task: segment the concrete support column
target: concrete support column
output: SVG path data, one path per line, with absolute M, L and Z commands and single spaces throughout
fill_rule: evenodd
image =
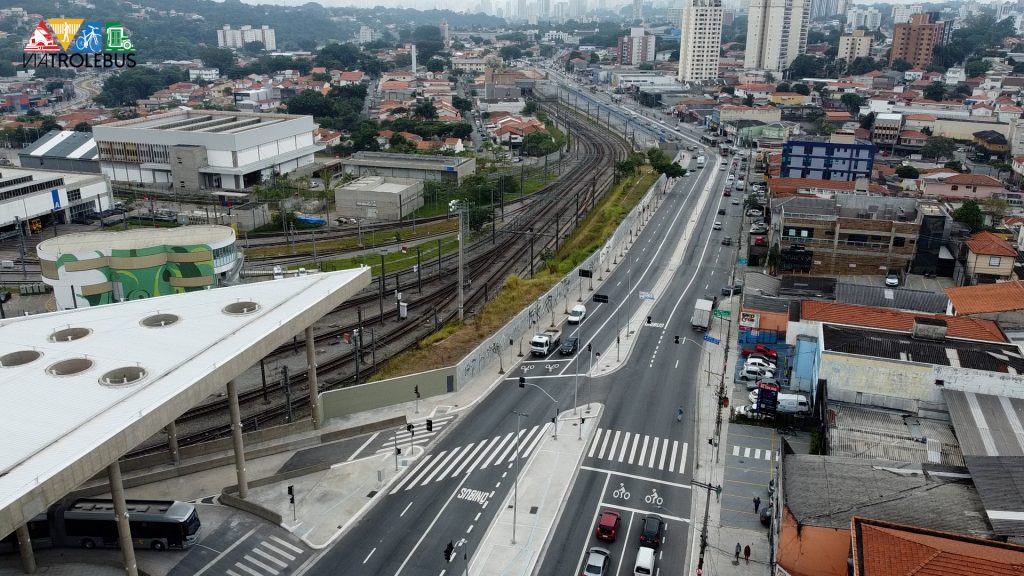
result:
M 27 524 L 21 524 L 16 531 L 20 556 L 22 562 L 23 572 L 27 574 L 35 574 L 37 568 L 28 528 Z
M 305 329 L 305 346 L 307 362 L 307 375 L 309 390 L 309 403 L 311 407 L 311 418 L 314 429 L 320 429 L 320 424 L 318 396 L 317 367 L 315 353 L 315 344 L 312 326 Z
M 172 421 L 164 428 L 168 437 L 168 446 L 171 456 L 173 464 L 176 465 L 180 464 L 180 458 L 178 440 L 176 429 L 176 423 Z
M 119 464 L 116 460 L 107 467 L 108 480 L 111 492 L 115 513 L 115 519 L 118 529 L 119 540 L 125 572 L 129 576 L 138 576 L 138 572 L 129 522 L 129 517 L 126 507 L 122 479 Z
M 248 490 L 245 466 L 245 460 L 240 413 L 236 383 L 232 380 L 227 383 L 227 390 L 229 403 L 231 422 L 231 428 L 235 460 L 235 464 L 238 488 L 238 497 L 242 499 L 246 499 Z

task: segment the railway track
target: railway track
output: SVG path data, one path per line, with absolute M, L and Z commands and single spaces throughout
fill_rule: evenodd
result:
M 502 240 L 488 247 L 489 239 L 483 238 L 467 249 L 467 277 L 474 279 L 465 294 L 465 310 L 469 311 L 484 305 L 491 286 L 499 287 L 509 275 L 519 270 L 528 271 L 542 254 L 555 249 L 593 206 L 612 180 L 613 160 L 626 149 L 625 143 L 576 118 L 570 118 L 579 153 L 578 161 L 565 172 L 562 178 L 533 195 L 534 199 L 495 232 Z M 362 327 L 385 323 L 386 329 L 374 329 L 371 341 L 364 339 L 357 374 L 355 350 L 350 350 L 318 363 L 318 377 L 322 391 L 347 386 L 363 380 L 375 370 L 365 359 L 370 347 L 380 354 L 382 362 L 413 347 L 423 338 L 458 315 L 457 284 L 451 271 L 455 254 L 443 258 L 436 274 L 423 294 L 409 300 L 409 308 L 420 313 L 396 324 L 397 309 L 362 318 Z M 239 401 L 243 409 L 243 429 L 247 431 L 284 422 L 308 408 L 305 370 L 289 373 L 287 388 L 282 378 L 240 393 Z M 216 398 L 187 412 L 176 420 L 179 445 L 186 446 L 221 437 L 229 433 L 231 424 L 226 423 L 226 398 Z M 328 326 L 315 334 L 315 345 L 335 345 L 358 327 L 358 323 L 333 321 L 324 318 Z M 380 299 L 383 285 L 378 274 L 374 294 L 366 290 L 342 306 L 349 313 Z M 163 438 L 156 436 L 130 453 L 129 457 L 165 451 Z M 288 352 L 305 344 L 297 337 L 292 345 L 282 346 L 276 353 Z M 400 277 L 403 270 L 393 274 Z

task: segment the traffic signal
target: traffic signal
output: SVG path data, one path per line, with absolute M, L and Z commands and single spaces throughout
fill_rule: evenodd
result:
M 290 503 L 293 504 L 295 503 L 294 489 L 293 485 L 289 485 L 288 487 L 287 485 L 287 492 L 289 496 Z
M 680 343 L 680 338 L 677 334 L 675 337 L 675 343 L 678 344 Z
M 414 391 L 416 398 L 421 398 L 420 391 L 419 393 L 418 385 L 415 385 L 414 387 Z
M 589 343 L 587 345 L 587 351 L 590 352 L 592 351 L 592 345 L 593 344 Z
M 446 561 L 450 563 L 454 554 L 454 545 L 451 540 L 447 545 L 444 550 L 444 557 Z
M 414 433 L 414 424 L 410 423 L 408 423 L 406 428 L 407 430 L 410 434 Z
M 521 388 L 525 388 L 526 379 L 522 376 L 520 376 L 519 379 L 519 387 Z
M 428 432 L 432 431 L 433 425 L 432 420 L 427 418 L 426 423 L 426 429 Z
M 646 322 L 647 324 L 651 324 L 652 318 L 651 316 L 647 316 L 647 320 Z

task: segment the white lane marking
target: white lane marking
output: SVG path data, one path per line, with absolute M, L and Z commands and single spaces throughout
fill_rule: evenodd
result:
M 466 532 L 467 534 L 471 533 L 475 525 L 476 524 L 471 524 L 468 528 Z
M 604 503 L 605 507 L 624 511 L 636 514 L 646 515 L 650 513 L 649 511 L 642 510 L 623 506 L 612 503 Z M 658 515 L 665 519 L 674 520 L 690 524 L 690 519 L 659 513 Z M 628 530 L 627 535 L 628 537 Z
M 649 439 L 649 435 L 644 435 L 640 454 L 637 463 L 642 466 L 644 461 L 645 461 L 645 457 L 647 450 Z
M 599 517 L 601 508 L 603 504 L 599 498 L 593 516 L 588 534 L 594 534 L 595 525 Z M 581 566 L 583 562 L 590 546 L 589 538 L 584 544 L 578 563 Z M 610 473 L 605 474 L 605 480 L 601 492 L 602 495 L 606 494 L 610 478 Z
M 375 546 L 366 557 L 363 562 L 363 564 L 366 564 L 372 555 L 373 555 L 377 548 Z
M 380 432 L 375 432 L 351 455 L 345 461 L 351 461 L 355 459 L 369 444 L 379 436 Z
M 265 576 L 258 572 L 239 562 L 235 564 L 235 567 L 254 576 Z
M 253 553 L 257 554 L 266 559 L 276 564 L 282 568 L 287 568 L 288 564 L 265 552 L 259 548 L 253 548 Z
M 480 467 L 480 469 L 487 468 L 494 460 L 497 455 L 513 436 L 516 433 L 510 432 L 502 439 L 500 444 L 493 450 L 488 458 L 484 462 Z
M 665 438 L 663 442 L 658 468 L 663 471 L 665 467 L 665 462 L 668 451 L 669 439 Z
M 684 442 L 682 446 L 682 450 L 679 469 L 680 475 L 685 473 L 687 458 L 688 444 Z
M 580 469 L 602 473 L 607 473 L 629 478 L 668 485 L 685 489 L 691 489 L 690 484 L 684 484 L 653 478 L 632 474 L 610 470 L 587 466 L 580 466 Z
M 595 432 L 595 435 L 592 441 L 590 449 L 588 452 L 588 458 L 594 457 L 597 446 L 602 434 L 602 429 L 598 428 Z
M 629 456 L 628 463 L 633 465 L 635 454 L 636 456 L 636 451 L 638 446 L 638 442 L 640 438 L 640 433 L 634 435 L 633 441 Z
M 283 550 L 265 541 L 262 541 L 261 545 L 279 555 L 285 558 L 290 561 L 293 561 L 297 558 L 287 553 Z
M 735 456 L 740 456 L 740 446 L 736 445 L 733 446 L 732 455 Z
M 627 531 L 625 537 L 625 541 L 629 543 L 629 535 L 633 522 L 633 518 L 634 514 L 631 513 L 629 521 L 627 525 Z M 614 574 L 618 574 L 621 573 L 622 564 L 625 559 L 625 554 L 621 554 L 618 565 Z
M 230 552 L 235 548 L 240 545 L 254 533 L 259 528 L 257 527 L 251 530 L 218 555 L 215 559 L 210 562 L 195 574 L 195 576 L 199 576 L 208 570 L 220 559 Z M 297 551 L 301 553 L 301 549 Z
M 524 436 L 528 429 L 521 429 L 518 434 L 495 461 L 495 466 L 514 458 L 514 455 L 510 455 L 516 446 L 520 446 L 525 443 Z M 530 431 L 536 431 L 540 426 L 534 426 Z
M 610 430 L 607 430 L 603 439 L 600 450 L 598 454 L 598 458 L 603 459 L 604 457 L 606 446 L 608 442 L 609 437 L 612 435 Z
M 672 445 L 671 456 L 669 460 L 669 472 L 674 472 L 675 468 L 675 464 L 677 451 L 678 447 L 678 441 L 672 441 Z
M 427 473 L 438 459 L 445 455 L 447 451 L 438 454 L 437 458 L 431 459 L 432 454 L 424 458 L 423 465 L 414 472 L 416 472 L 415 476 L 408 485 L 406 489 L 410 489 L 416 485 L 423 476 Z M 390 494 L 395 494 L 402 485 L 397 486 Z M 410 478 L 414 475 L 410 474 Z
M 535 436 L 531 444 L 527 448 L 520 456 L 520 458 L 526 458 L 533 452 L 534 448 L 538 445 L 540 440 L 544 437 L 551 426 L 551 423 L 546 423 L 540 431 L 540 433 Z
M 651 452 L 649 462 L 647 467 L 654 468 L 654 466 L 658 449 L 659 437 L 653 437 L 651 448 Z
M 411 500 L 409 503 L 403 510 L 400 514 L 400 517 L 403 517 L 404 515 L 410 508 L 413 504 L 413 503 Z
M 743 457 L 746 458 L 750 457 L 751 449 L 748 447 L 744 449 Z

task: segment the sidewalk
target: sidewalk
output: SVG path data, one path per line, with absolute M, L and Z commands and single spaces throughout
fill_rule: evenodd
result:
M 768 529 L 752 530 L 723 526 L 721 519 L 721 498 L 712 493 L 708 499 L 708 490 L 694 486 L 691 510 L 692 526 L 690 567 L 686 574 L 696 574 L 700 563 L 700 549 L 705 505 L 708 509 L 707 542 L 703 557 L 703 576 L 747 576 L 770 573 Z M 716 486 L 723 486 L 726 464 L 725 451 L 729 432 L 729 408 L 721 408 L 722 420 L 720 437 L 715 436 L 715 414 L 719 411 L 718 392 L 719 383 L 724 381 L 724 391 L 727 397 L 734 397 L 733 370 L 740 349 L 735 342 L 736 336 L 735 321 L 738 317 L 740 298 L 736 296 L 720 301 L 720 309 L 730 310 L 733 322 L 716 321 L 708 333 L 728 345 L 728 353 L 723 345 L 713 346 L 712 365 L 724 371 L 710 375 L 711 380 L 698 388 L 698 401 L 703 417 L 699 420 L 694 440 L 696 450 L 693 480 Z M 744 547 L 749 545 L 751 550 L 750 561 L 746 562 L 741 554 L 737 563 L 735 556 L 736 543 Z M 730 398 L 730 406 L 744 394 L 738 393 L 738 398 Z M 715 439 L 716 447 L 709 443 L 708 439 Z

